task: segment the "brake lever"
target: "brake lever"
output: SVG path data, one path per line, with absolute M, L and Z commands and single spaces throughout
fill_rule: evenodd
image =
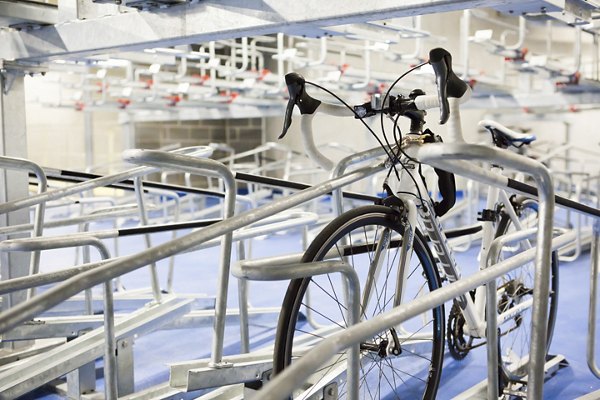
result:
M 322 102 L 313 98 L 306 93 L 305 87 L 306 83 L 304 77 L 297 73 L 294 72 L 286 74 L 285 79 L 289 95 L 289 99 L 286 108 L 283 129 L 281 134 L 278 139 L 284 138 L 292 122 L 292 116 L 294 105 L 299 107 L 301 114 L 313 114 Z
M 429 56 L 429 62 L 434 70 L 436 77 L 436 83 L 438 91 L 438 97 L 440 105 L 440 124 L 446 124 L 450 115 L 450 109 L 448 99 L 449 97 L 458 98 L 462 97 L 468 89 L 468 85 L 453 72 L 452 67 L 452 56 L 448 51 L 442 48 L 435 48 L 430 51 Z

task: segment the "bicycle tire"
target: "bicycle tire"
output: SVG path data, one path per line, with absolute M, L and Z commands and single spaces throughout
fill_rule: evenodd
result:
M 373 338 L 372 343 L 361 343 L 361 377 L 360 398 L 372 398 L 374 391 L 377 398 L 435 399 L 442 369 L 444 346 L 444 308 L 442 304 L 419 317 L 426 318 L 420 330 L 415 330 L 414 319 L 409 320 L 406 325 L 391 328 Z M 326 226 L 310 245 L 304 255 L 303 262 L 319 261 L 332 249 L 345 256 L 348 261 L 352 261 L 361 281 L 361 290 L 363 290 L 365 267 L 360 265 L 359 261 L 372 260 L 360 253 L 378 249 L 375 245 L 387 229 L 395 235 L 383 256 L 387 258 L 385 283 L 377 288 L 377 282 L 373 286 L 377 294 L 376 300 L 384 300 L 375 307 L 363 305 L 362 320 L 391 308 L 387 296 L 388 288 L 395 285 L 397 281 L 393 278 L 393 285 L 387 286 L 389 277 L 393 277 L 393 264 L 399 250 L 404 227 L 400 224 L 398 212 L 387 206 L 364 206 L 344 213 Z M 339 303 L 339 298 L 332 280 L 335 274 L 294 280 L 290 282 L 284 300 L 278 324 L 275 343 L 273 373 L 277 374 L 292 362 L 295 340 L 308 337 L 318 342 L 323 327 L 312 328 L 300 312 L 301 307 L 314 313 L 320 322 L 331 321 L 335 332 L 345 328 L 343 316 L 344 305 Z M 413 241 L 413 253 L 404 294 L 412 296 L 416 290 L 415 296 L 440 288 L 440 279 L 430 251 L 422 235 L 417 231 Z M 374 353 L 374 346 L 379 346 L 380 350 L 392 341 L 394 346 L 403 352 L 397 357 L 391 354 Z M 331 293 L 319 297 L 319 310 L 311 309 L 307 302 L 309 294 L 315 300 L 314 291 L 322 290 L 326 292 L 331 289 Z M 344 375 L 340 376 L 335 397 L 344 398 Z M 367 240 L 367 245 L 354 239 L 353 232 Z M 412 353 L 411 349 L 425 348 L 423 354 Z M 373 378 L 375 367 L 379 367 L 374 383 L 366 380 Z M 327 375 L 326 369 L 321 369 L 314 374 Z M 340 355 L 336 362 L 345 364 Z M 373 236 L 373 242 L 369 244 L 369 236 Z M 399 364 L 407 370 L 398 369 Z M 407 335 L 408 328 L 413 335 Z M 368 370 L 364 364 L 370 363 Z
M 502 334 L 508 328 L 500 326 L 499 349 L 499 359 L 500 387 L 501 391 L 512 383 L 523 386 L 522 378 L 527 374 L 527 357 L 529 349 L 531 307 L 513 316 L 508 323 L 515 323 L 512 331 Z M 500 295 L 498 309 L 499 314 L 509 309 L 511 305 L 516 305 L 532 298 L 534 261 L 533 261 L 513 271 L 498 281 L 498 287 L 499 293 L 504 290 L 504 294 Z M 550 292 L 549 296 L 546 352 L 549 349 L 553 334 L 558 306 L 559 284 L 558 255 L 553 251 L 551 261 Z M 519 196 L 514 202 L 513 206 L 524 228 L 537 226 L 537 218 L 538 206 L 537 201 Z M 509 232 L 513 224 L 508 214 L 502 212 L 495 236 L 500 236 Z M 524 250 L 520 244 L 516 249 L 507 251 L 511 253 L 516 253 Z

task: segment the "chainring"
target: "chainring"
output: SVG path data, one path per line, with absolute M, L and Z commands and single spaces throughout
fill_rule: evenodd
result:
M 465 358 L 472 348 L 473 337 L 465 334 L 464 331 L 465 320 L 461 310 L 456 301 L 453 305 L 449 314 L 447 328 L 447 341 L 450 354 L 456 360 L 461 360 Z

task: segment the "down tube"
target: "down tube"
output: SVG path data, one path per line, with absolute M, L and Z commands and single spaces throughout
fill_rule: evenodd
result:
M 423 201 L 418 209 L 420 218 L 439 261 L 438 270 L 451 284 L 461 279 L 461 273 L 442 228 L 439 220 L 435 214 L 431 203 L 427 201 Z M 473 301 L 468 294 L 464 294 L 455 299 L 461 310 L 468 326 L 473 327 L 478 326 L 478 318 Z

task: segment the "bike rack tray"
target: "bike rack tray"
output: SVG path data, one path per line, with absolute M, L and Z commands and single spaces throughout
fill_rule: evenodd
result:
M 102 356 L 104 351 L 104 328 L 99 328 L 73 340 L 44 353 L 30 358 L 24 362 L 0 374 L 0 393 L 7 398 L 14 398 L 28 392 Z M 164 302 L 133 313 L 115 324 L 115 335 L 118 340 L 152 332 L 173 319 L 178 318 L 189 311 L 192 299 L 165 298 Z

